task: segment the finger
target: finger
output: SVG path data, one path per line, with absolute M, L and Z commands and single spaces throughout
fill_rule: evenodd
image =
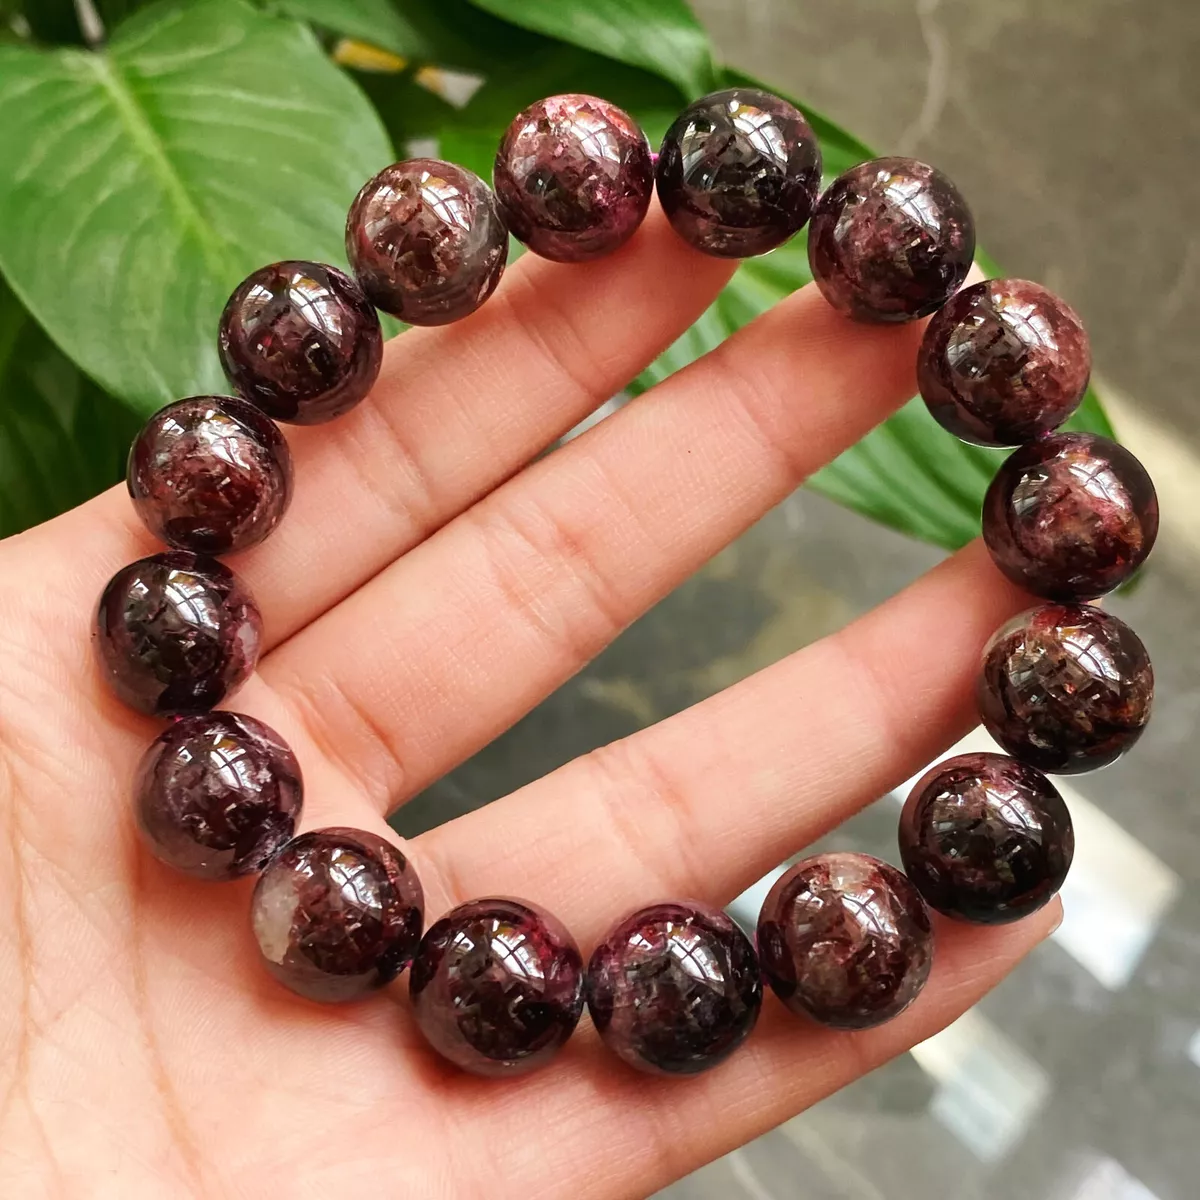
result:
M 583 1200 L 610 1200 L 616 1196 L 645 1196 L 766 1131 L 944 1028 L 990 990 L 1055 926 L 1061 914 L 1057 900 L 1020 924 L 995 928 L 976 928 L 939 921 L 934 967 L 928 984 L 914 1005 L 894 1021 L 863 1032 L 847 1033 L 822 1028 L 790 1015 L 768 995 L 760 1025 L 728 1064 L 691 1079 L 650 1078 L 622 1068 L 582 1030 L 550 1069 L 509 1083 L 502 1109 L 496 1108 L 494 1084 L 472 1080 L 460 1089 L 465 1107 L 461 1119 L 489 1149 L 487 1167 L 506 1180 L 511 1195 L 534 1194 L 545 1182 L 546 1160 L 519 1154 L 527 1143 L 510 1135 L 514 1124 L 534 1129 L 554 1150 L 554 1163 L 563 1165 L 555 1183 Z
M 296 463 L 296 497 L 285 520 L 267 543 L 233 560 L 264 611 L 268 643 L 281 640 L 348 594 L 399 555 L 514 472 L 623 387 L 704 311 L 735 265 L 697 253 L 676 236 L 656 208 L 632 240 L 616 254 L 587 266 L 564 266 L 526 255 L 509 271 L 493 299 L 470 318 L 451 326 L 410 330 L 387 344 L 381 376 L 369 398 L 351 413 L 330 425 L 286 430 Z M 25 570 L 46 571 L 72 585 L 70 595 L 91 595 L 122 563 L 160 548 L 138 521 L 121 486 L 9 543 L 26 557 Z
M 981 648 L 996 626 L 1029 600 L 998 573 L 978 541 L 866 616 L 686 711 L 573 762 L 500 801 L 430 831 L 414 841 L 424 860 L 461 898 L 511 891 L 518 881 L 555 910 L 583 942 L 597 936 L 614 918 L 644 903 L 674 895 L 725 904 L 766 872 L 911 776 L 975 724 L 972 686 Z
M 490 740 L 588 661 L 625 626 L 793 490 L 803 478 L 848 446 L 912 394 L 919 327 L 870 328 L 844 320 L 809 286 L 744 328 L 713 352 L 506 484 L 282 647 L 263 664 L 264 675 L 302 714 L 318 742 L 383 807 L 396 803 Z

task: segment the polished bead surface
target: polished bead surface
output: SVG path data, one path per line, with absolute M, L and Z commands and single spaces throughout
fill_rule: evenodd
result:
M 1090 341 L 1079 317 L 1068 304 L 1038 284 L 1018 279 L 994 279 L 965 288 L 950 298 L 928 325 L 918 358 L 918 387 L 932 415 L 943 427 L 965 441 L 984 446 L 1013 446 L 1027 443 L 1061 425 L 1077 409 L 1087 387 L 1091 369 Z
M 304 261 L 285 261 L 262 267 L 247 278 L 232 294 L 221 317 L 218 347 L 223 368 L 237 391 L 275 420 L 304 425 L 327 422 L 349 411 L 365 398 L 375 381 L 382 362 L 383 338 L 378 316 L 355 281 L 333 266 Z
M 798 862 L 776 881 L 762 907 L 758 925 L 758 949 L 764 977 L 788 1008 L 827 1026 L 846 1029 L 865 1029 L 897 1016 L 917 997 L 929 974 L 934 949 L 930 916 L 919 893 L 902 872 L 878 859 L 859 853 L 824 853 Z
M 1038 771 L 1002 754 L 971 752 L 937 764 L 919 780 L 908 797 L 900 819 L 899 848 L 907 876 L 929 905 L 946 915 L 975 923 L 996 924 L 1015 921 L 1043 907 L 1060 888 L 1071 865 L 1074 848 L 1073 826 L 1065 802 L 1049 780 Z
M 347 257 L 362 287 L 374 306 L 414 325 L 443 325 L 468 316 L 483 304 L 500 282 L 508 254 L 507 227 L 494 194 L 478 176 L 455 164 L 418 157 L 388 166 L 362 187 L 349 212 L 346 234 Z
M 518 115 L 505 133 L 495 159 L 494 188 L 511 233 L 537 254 L 558 262 L 583 262 L 608 254 L 628 240 L 646 215 L 654 184 L 654 171 L 648 142 L 640 127 L 627 113 L 604 100 L 584 94 L 564 94 L 541 100 Z
M 260 542 L 278 525 L 290 502 L 292 491 L 292 463 L 287 444 L 277 427 L 254 405 L 234 397 L 200 396 L 173 402 L 151 417 L 132 444 L 127 467 L 127 487 L 138 515 L 151 532 L 172 547 L 212 555 L 241 551 Z
M 140 559 L 118 571 L 105 587 L 98 606 L 93 642 L 102 674 L 118 698 L 141 713 L 160 716 L 208 710 L 232 696 L 254 670 L 262 638 L 262 619 L 253 598 L 231 571 L 217 560 L 183 551 L 172 551 Z
M 588 967 L 586 987 L 589 1010 L 595 1026 L 608 1047 L 627 1064 L 655 1074 L 695 1074 L 722 1063 L 746 1039 L 758 1019 L 762 996 L 761 977 L 754 949 L 743 931 L 722 911 L 694 901 L 658 903 L 635 912 L 614 925 L 594 951 Z
M 265 967 L 278 981 L 295 993 L 323 1003 L 355 1000 L 390 982 L 409 964 L 420 940 L 424 908 L 421 884 L 406 856 L 394 845 L 373 834 L 352 828 L 332 827 L 305 833 L 291 841 L 270 862 L 256 884 L 251 909 L 252 926 Z
M 292 837 L 301 810 L 303 790 L 300 768 L 293 752 L 274 730 L 249 716 L 223 711 L 179 717 L 152 743 L 140 762 L 134 789 L 135 814 L 140 831 L 149 850 L 164 863 L 197 878 L 218 882 L 261 871 L 273 854 Z
M 491 1077 L 514 1076 L 542 1067 L 556 1055 L 574 1031 L 583 1008 L 583 964 L 575 940 L 556 917 L 530 902 L 507 898 L 485 898 L 460 905 L 431 926 L 422 939 L 410 973 L 409 985 L 415 1021 L 432 1048 L 455 1065 L 474 1074 Z
M 1147 558 L 1158 532 L 1158 503 L 1153 483 L 1141 463 L 1121 445 L 1096 435 L 1070 432 L 1052 435 L 1017 450 L 1002 464 L 984 498 L 982 524 L 984 539 L 997 566 L 1015 583 L 1037 596 L 1061 601 L 1088 600 L 1109 592 L 1128 579 Z
M 692 246 L 711 255 L 739 258 L 763 254 L 786 241 L 807 223 L 818 195 L 822 160 L 817 140 L 805 117 L 791 104 L 772 94 L 752 88 L 733 88 L 703 97 L 684 109 L 671 126 L 662 142 L 656 168 L 658 200 L 675 230 Z
M 811 270 L 821 292 L 833 307 L 856 319 L 869 322 L 902 322 L 928 315 L 943 305 L 964 281 L 972 263 L 975 249 L 975 226 L 967 204 L 953 183 L 935 167 L 908 158 L 882 158 L 855 166 L 836 178 L 819 201 L 808 233 L 808 251 Z
M 1049 604 L 1024 612 L 999 629 L 985 649 L 977 689 L 979 713 L 988 732 L 1007 752 L 1041 771 L 1064 775 L 1085 772 L 1113 763 L 1138 740 L 1151 715 L 1154 681 L 1150 660 L 1140 639 L 1123 621 L 1094 607 Z

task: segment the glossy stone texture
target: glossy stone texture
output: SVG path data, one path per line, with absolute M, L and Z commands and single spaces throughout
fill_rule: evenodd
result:
M 762 984 L 757 959 L 749 939 L 723 911 L 694 901 L 657 903 L 633 913 L 611 927 L 590 958 L 586 982 L 589 1011 L 602 1039 L 624 1062 L 640 1070 L 658 1074 L 696 1074 L 720 1063 L 737 1049 L 753 1029 L 761 1008 Z
M 804 116 L 791 104 L 766 92 L 750 88 L 734 88 L 702 97 L 681 112 L 664 136 L 655 171 L 659 201 L 675 230 L 696 249 L 721 257 L 739 258 L 762 254 L 785 242 L 807 223 L 819 191 L 822 160 L 817 140 Z
M 1085 393 L 1091 370 L 1090 341 L 1079 317 L 1064 301 L 1036 283 L 1017 279 L 996 279 L 973 285 L 952 296 L 927 327 L 918 359 L 918 387 L 932 415 L 945 429 L 966 441 L 985 446 L 1021 445 L 1060 426 L 1074 411 Z
M 417 158 L 390 165 L 363 186 L 350 210 L 346 230 L 346 255 L 362 287 L 374 305 L 410 324 L 434 326 L 453 322 L 474 312 L 494 291 L 503 273 L 508 252 L 507 228 L 494 194 L 480 178 L 467 169 L 438 160 Z
M 864 1029 L 895 1017 L 915 999 L 928 977 L 934 952 L 930 916 L 918 891 L 899 870 L 869 855 L 854 853 L 825 853 L 798 862 L 776 881 L 762 907 L 756 940 L 764 977 L 787 1007 L 822 1024 L 843 1029 Z
M 858 320 L 869 322 L 904 322 L 930 314 L 944 304 L 963 282 L 973 261 L 975 246 L 974 221 L 964 199 L 952 182 L 934 167 L 908 158 L 881 158 L 853 167 L 837 178 L 823 195 L 813 215 L 808 237 L 809 266 L 822 293 L 834 308 Z
M 572 936 L 554 916 L 530 902 L 506 898 L 484 898 L 460 905 L 431 926 L 422 939 L 408 981 L 416 1023 L 434 1050 L 457 1066 L 476 1075 L 495 1077 L 519 1075 L 540 1068 L 553 1058 L 573 1033 L 583 1008 L 583 970 L 580 952 Z
M 203 396 L 176 401 L 152 416 L 132 444 L 127 465 L 127 486 L 136 511 L 150 532 L 172 547 L 212 555 L 241 551 L 260 542 L 276 527 L 289 505 L 292 493 L 292 463 L 288 446 L 275 424 L 251 403 L 231 397 Z
M 421 937 L 424 903 L 420 881 L 406 857 L 397 847 L 373 834 L 352 828 L 330 827 L 302 834 L 284 847 L 268 865 L 256 885 L 251 906 L 252 926 L 265 967 L 278 981 L 295 993 L 323 1003 L 355 1000 L 392 981 L 409 963 Z
M 1043 774 L 1007 756 L 990 753 L 974 753 L 957 756 L 932 767 L 913 788 L 901 814 L 898 845 L 908 878 L 932 907 L 951 917 L 984 924 L 1008 923 L 1041 909 L 1060 888 L 1071 864 L 1074 847 L 1073 829 L 1066 803 Z
M 185 716 L 176 720 L 152 743 L 140 762 L 134 789 L 135 817 L 148 848 L 162 862 L 197 878 L 216 881 L 229 880 L 262 870 L 272 855 L 292 837 L 301 810 L 303 790 L 300 768 L 292 751 L 274 730 L 249 716 L 224 711 Z
M 983 506 L 983 536 L 995 562 L 1009 578 L 1036 596 L 1065 601 L 1092 599 L 1116 588 L 1136 571 L 1150 553 L 1158 532 L 1158 503 L 1153 483 L 1142 465 L 1124 446 L 1088 433 L 1062 433 L 1043 438 L 1014 452 L 1002 465 L 986 493 Z
M 253 672 L 258 658 L 262 634 L 261 616 L 253 598 L 231 571 L 217 560 L 183 551 L 170 551 L 135 561 L 117 572 L 105 587 L 99 602 L 92 641 L 103 676 L 119 699 L 142 714 L 162 716 L 209 710 L 232 696 Z
M 1150 718 L 1153 694 L 1153 672 L 1147 651 L 1135 633 L 1121 620 L 1094 607 L 1048 604 L 1024 612 L 1002 627 L 985 647 L 976 694 L 980 715 L 988 731 L 1006 751 L 1038 770 L 1059 774 L 1083 773 L 1112 763 L 1136 742 Z
M 584 262 L 613 252 L 635 232 L 647 212 L 654 184 L 654 171 L 649 145 L 640 127 L 627 113 L 604 100 L 584 94 L 564 94 L 543 99 L 520 113 L 505 132 L 494 163 L 494 190 L 511 232 L 537 254 L 558 262 Z
M 303 425 L 325 423 L 349 411 L 364 399 L 376 380 L 382 361 L 383 337 L 377 314 L 352 278 L 332 266 L 304 261 L 285 261 L 262 267 L 247 278 L 232 294 L 221 317 L 218 344 L 222 366 L 238 393 L 276 420 Z

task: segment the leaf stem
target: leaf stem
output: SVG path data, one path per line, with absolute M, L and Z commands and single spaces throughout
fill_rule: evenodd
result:
M 93 0 L 74 0 L 74 6 L 80 30 L 86 44 L 93 49 L 102 44 L 105 38 L 105 27 Z

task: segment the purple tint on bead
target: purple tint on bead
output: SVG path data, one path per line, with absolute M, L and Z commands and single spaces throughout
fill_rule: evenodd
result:
M 1141 463 L 1124 446 L 1088 433 L 1062 433 L 1043 438 L 1014 452 L 1002 465 L 985 495 L 982 522 L 984 538 L 995 562 L 1005 575 L 1032 594 L 1059 601 L 1087 600 L 1105 594 L 1127 580 L 1145 560 L 1154 545 L 1158 529 L 1158 503 L 1153 483 Z
M 416 1023 L 433 1049 L 463 1070 L 487 1077 L 513 1076 L 541 1068 L 555 1056 L 573 1033 L 583 1008 L 583 964 L 575 940 L 556 917 L 530 902 L 508 898 L 485 898 L 459 905 L 430 927 L 422 939 L 410 972 L 409 987 Z
M 1074 855 L 1073 827 L 1066 803 L 1042 773 L 1006 756 L 992 753 L 974 753 L 957 756 L 936 765 L 915 785 L 903 809 L 899 829 L 899 848 L 908 878 L 932 907 L 951 917 L 985 925 L 1013 922 L 1042 908 L 1061 887 Z
M 855 853 L 827 853 L 814 856 L 792 866 L 772 887 L 759 916 L 757 942 L 764 977 L 787 1007 L 824 1025 L 846 1029 L 864 1029 L 895 1017 L 915 999 L 928 977 L 934 952 L 930 916 L 918 891 L 901 871 L 871 856 Z
M 980 716 L 989 733 L 1009 753 L 1036 769 L 1057 774 L 1083 773 L 1113 763 L 1137 741 L 1150 717 L 1154 683 L 1152 666 L 1141 640 L 1125 623 L 1095 607 L 1049 604 L 1023 612 L 1000 629 L 985 648 L 976 692 Z
M 645 218 L 655 181 L 647 137 L 628 114 L 603 99 L 581 94 L 565 94 L 543 99 L 520 113 L 506 131 L 494 163 L 495 194 L 513 235 L 542 257 L 566 263 L 588 261 L 610 253 L 626 242 Z
M 300 768 L 292 751 L 275 731 L 249 716 L 223 711 L 180 717 L 153 742 L 141 760 L 134 789 L 136 821 L 149 849 L 160 861 L 197 878 L 216 881 L 230 880 L 262 870 L 273 854 L 292 837 L 301 810 L 303 790 Z
M 791 104 L 767 92 L 749 88 L 733 88 L 703 97 L 682 111 L 666 134 L 655 166 L 659 201 L 676 232 L 695 248 L 714 256 L 739 258 L 762 254 L 785 242 L 806 224 L 816 202 L 821 176 L 821 153 L 815 136 L 805 117 Z
M 420 940 L 424 909 L 422 886 L 408 859 L 397 847 L 373 834 L 352 828 L 332 827 L 305 833 L 291 841 L 270 861 L 256 885 L 251 906 L 252 926 L 265 967 L 278 981 L 293 992 L 319 1002 L 339 1002 L 357 999 L 390 982 L 409 964 Z
M 366 397 L 381 370 L 383 339 L 378 317 L 356 282 L 333 266 L 305 261 L 285 261 L 262 267 L 247 278 L 232 294 L 220 319 L 219 351 L 223 369 L 239 394 L 276 420 L 304 425 L 324 423 L 349 411 Z
M 591 957 L 585 983 L 590 1014 L 603 1040 L 624 1062 L 640 1070 L 658 1074 L 694 1074 L 716 1066 L 736 1050 L 754 1028 L 761 1007 L 762 985 L 757 959 L 749 939 L 723 911 L 694 901 L 657 903 L 636 912 L 613 925 Z
M 292 491 L 292 462 L 288 446 L 277 427 L 254 405 L 234 397 L 200 396 L 173 402 L 151 417 L 131 446 L 127 468 L 127 486 L 136 511 L 151 533 L 175 548 L 213 555 L 243 550 L 262 541 L 278 524 L 290 502 Z
M 93 641 L 101 671 L 117 697 L 140 713 L 160 716 L 209 710 L 233 695 L 255 669 L 263 633 L 260 613 L 251 595 L 229 569 L 214 559 L 182 551 L 172 551 L 137 560 L 115 574 L 104 589 L 98 606 Z
M 918 387 L 932 415 L 943 427 L 965 441 L 984 446 L 1022 445 L 1058 427 L 1073 413 L 1085 393 L 1091 370 L 1090 340 L 1077 314 L 1062 300 L 1038 284 L 1018 279 L 996 279 L 974 285 L 955 294 L 928 324 L 918 358 Z
M 508 253 L 507 228 L 495 195 L 480 178 L 465 168 L 438 160 L 419 158 L 399 162 L 384 169 L 362 188 L 350 209 L 346 231 L 346 254 L 361 286 L 375 306 L 413 325 L 443 325 L 467 316 L 480 307 L 494 291 L 503 273 Z
M 967 277 L 975 253 L 975 225 L 965 201 L 953 183 L 934 167 L 908 158 L 883 158 L 855 166 L 837 178 L 822 197 L 812 217 L 808 240 L 809 265 L 822 294 L 835 309 L 865 322 L 904 322 L 930 314 L 943 305 Z

